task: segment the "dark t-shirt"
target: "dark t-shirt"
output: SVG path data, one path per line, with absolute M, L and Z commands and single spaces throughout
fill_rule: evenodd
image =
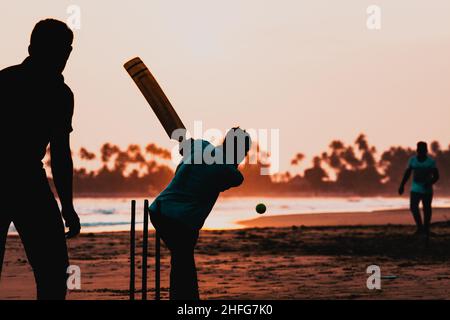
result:
M 0 71 L 0 77 L 1 135 L 3 151 L 2 159 L 8 162 L 2 169 L 7 170 L 6 177 L 28 176 L 32 174 L 42 172 L 42 160 L 45 156 L 47 147 L 52 139 L 69 134 L 72 130 L 71 124 L 74 106 L 73 93 L 65 83 L 62 75 L 48 76 L 34 65 L 31 58 L 27 58 L 22 64 L 6 68 Z
M 419 158 L 416 156 L 414 156 L 409 159 L 408 166 L 413 172 L 413 177 L 411 187 L 411 192 L 430 194 L 428 193 L 433 193 L 433 187 L 431 182 L 433 175 L 433 171 L 436 167 L 436 163 L 435 160 L 428 156 L 423 161 L 419 161 Z
M 202 140 L 194 140 L 190 155 L 183 159 L 178 166 L 174 177 L 167 187 L 165 188 L 150 206 L 151 211 L 156 212 L 157 208 L 157 200 L 160 204 L 160 213 L 165 216 L 191 227 L 196 230 L 200 230 L 211 211 L 220 193 L 230 188 L 239 186 L 243 181 L 243 176 L 234 165 L 213 163 L 209 164 L 203 163 L 199 164 L 195 164 L 195 157 L 200 154 L 200 160 L 207 149 L 209 154 L 214 150 L 218 157 L 223 159 L 223 152 L 220 147 L 214 148 L 208 141 Z

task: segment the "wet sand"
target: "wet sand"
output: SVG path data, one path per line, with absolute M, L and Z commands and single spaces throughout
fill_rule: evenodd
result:
M 422 237 L 413 236 L 414 226 L 410 225 L 410 216 L 400 212 L 375 213 L 388 216 L 395 222 L 398 215 L 403 216 L 403 221 L 409 225 L 388 224 L 381 225 L 368 214 L 339 214 L 302 216 L 278 217 L 262 217 L 246 224 L 249 228 L 237 230 L 215 231 L 202 231 L 196 251 L 201 299 L 450 299 L 450 223 L 446 218 L 450 213 L 447 209 L 435 211 L 434 235 L 426 248 Z M 84 234 L 69 242 L 71 263 L 80 266 L 82 274 L 82 289 L 68 293 L 68 299 L 128 299 L 129 263 L 129 237 L 127 232 Z M 0 287 L 0 299 L 34 299 L 35 291 L 33 276 L 18 236 L 9 236 L 7 244 L 7 250 Z M 382 276 L 395 275 L 396 279 L 382 279 L 382 290 L 369 290 L 366 286 L 366 267 L 373 264 L 380 266 Z M 168 296 L 169 254 L 163 245 L 162 250 L 162 295 L 165 300 Z M 154 268 L 153 233 L 150 234 L 148 297 L 153 298 L 153 276 Z M 138 266 L 136 286 L 140 288 L 140 268 Z M 136 263 L 140 266 L 140 252 L 138 248 Z M 137 242 L 139 248 L 143 239 L 139 238 Z
M 384 210 L 369 212 L 328 213 L 301 214 L 287 215 L 280 215 L 266 216 L 262 215 L 254 219 L 241 221 L 238 223 L 247 227 L 276 227 L 303 226 L 342 226 L 373 225 L 414 225 L 414 221 L 409 210 L 398 209 L 400 210 Z M 432 222 L 441 222 L 450 221 L 450 208 L 433 208 Z

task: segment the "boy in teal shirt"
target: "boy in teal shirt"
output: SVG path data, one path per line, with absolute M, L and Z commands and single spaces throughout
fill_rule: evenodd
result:
M 432 212 L 433 185 L 439 180 L 439 173 L 434 159 L 428 156 L 428 151 L 427 144 L 421 141 L 417 143 L 417 155 L 411 158 L 408 163 L 408 167 L 405 172 L 398 191 L 401 196 L 404 191 L 404 186 L 413 172 L 413 177 L 410 196 L 410 209 L 416 223 L 417 229 L 416 234 L 420 234 L 424 233 L 427 237 L 430 235 L 430 227 Z M 419 207 L 420 202 L 422 202 L 424 215 L 424 223 L 422 223 Z
M 189 140 L 182 144 L 182 149 L 183 158 L 177 168 L 173 179 L 150 206 L 150 219 L 171 253 L 170 298 L 174 300 L 199 300 L 197 276 L 194 257 L 194 249 L 198 238 L 199 232 L 212 209 L 220 193 L 230 188 L 239 186 L 244 179 L 237 166 L 242 162 L 250 149 L 251 142 L 250 135 L 239 128 L 233 128 L 228 132 L 222 145 L 216 148 L 206 141 L 202 140 Z

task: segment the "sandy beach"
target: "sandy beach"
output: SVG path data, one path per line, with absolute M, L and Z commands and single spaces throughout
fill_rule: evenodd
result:
M 450 209 L 435 209 L 434 214 L 433 235 L 427 248 L 421 237 L 413 236 L 414 228 L 409 213 L 404 210 L 367 213 L 342 213 L 280 216 L 269 216 L 242 222 L 247 228 L 238 230 L 214 231 L 202 231 L 196 251 L 201 299 L 437 299 L 449 299 L 450 292 Z M 80 266 L 82 274 L 82 289 L 68 293 L 68 299 L 128 299 L 129 263 L 128 251 L 129 237 L 127 232 L 110 233 L 86 233 L 69 242 L 71 263 Z M 19 238 L 11 235 L 7 242 L 7 248 L 0 288 L 0 299 L 34 299 L 34 280 Z M 382 276 L 395 276 L 394 279 L 382 279 L 382 290 L 368 290 L 366 286 L 366 267 L 374 264 L 380 266 Z M 163 245 L 162 254 L 162 297 L 167 300 L 168 294 L 169 254 Z M 149 283 L 149 297 L 153 298 L 153 232 L 150 236 Z M 140 288 L 140 269 L 137 269 L 137 288 Z M 138 249 L 137 264 L 140 264 L 140 250 Z M 139 233 L 138 248 L 143 241 Z
M 322 213 L 287 215 L 266 216 L 262 215 L 254 219 L 239 221 L 239 224 L 252 228 L 259 227 L 280 227 L 301 226 L 356 226 L 361 225 L 366 226 L 371 225 L 375 226 L 386 225 L 415 225 L 410 212 L 407 210 L 398 209 L 400 210 L 387 210 L 368 212 L 329 213 Z M 450 221 L 450 208 L 434 208 L 432 222 L 441 222 Z

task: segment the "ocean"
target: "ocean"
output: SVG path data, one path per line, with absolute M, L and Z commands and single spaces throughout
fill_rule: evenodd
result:
M 408 208 L 408 197 L 398 198 L 372 197 L 362 198 L 329 198 L 307 197 L 303 198 L 293 197 L 225 197 L 219 199 L 204 225 L 204 229 L 228 229 L 243 228 L 236 221 L 251 219 L 261 216 L 255 210 L 255 206 L 259 203 L 265 203 L 267 210 L 264 216 L 286 214 L 301 214 L 343 212 L 368 212 L 376 210 L 401 209 Z M 127 198 L 76 198 L 74 203 L 81 220 L 83 232 L 129 231 L 130 226 L 131 199 Z M 137 230 L 142 229 L 143 206 L 144 198 L 136 198 L 137 202 Z M 450 207 L 450 198 L 436 198 L 433 202 L 434 207 Z M 15 232 L 12 225 L 9 232 Z M 153 199 L 149 198 L 150 204 Z

